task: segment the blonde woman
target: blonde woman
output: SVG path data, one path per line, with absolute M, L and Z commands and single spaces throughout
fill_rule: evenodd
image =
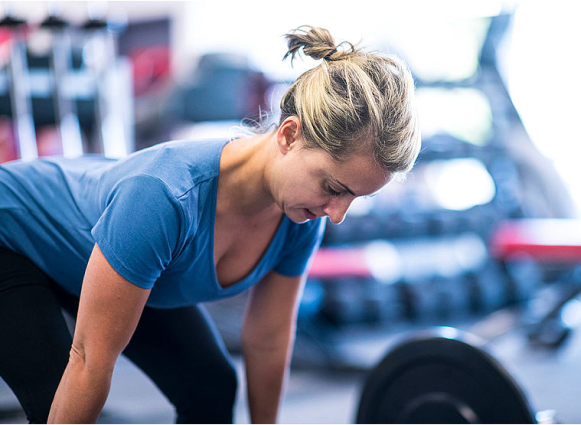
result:
M 236 140 L 178 141 L 159 144 L 118 161 L 89 157 L 77 159 L 46 158 L 28 162 L 14 161 L 0 167 L 0 374 L 15 392 L 31 422 L 82 423 L 95 422 L 107 398 L 113 369 L 121 352 L 144 371 L 174 405 L 179 423 L 231 423 L 238 380 L 226 350 L 200 303 L 251 291 L 243 326 L 243 350 L 251 421 L 271 423 L 276 421 L 292 349 L 296 313 L 310 258 L 319 246 L 327 217 L 333 223 L 341 223 L 353 199 L 377 192 L 399 174 L 409 171 L 418 155 L 420 140 L 413 98 L 413 79 L 403 63 L 393 56 L 361 52 L 348 43 L 337 46 L 328 30 L 303 26 L 286 35 L 291 59 L 302 49 L 304 54 L 323 62 L 299 77 L 282 99 L 280 124 L 270 132 Z M 77 317 L 72 340 L 61 314 L 62 306 Z

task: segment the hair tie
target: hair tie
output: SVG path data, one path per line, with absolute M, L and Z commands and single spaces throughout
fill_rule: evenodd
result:
M 325 55 L 323 59 L 330 61 L 334 61 L 338 59 L 332 59 L 331 56 L 336 53 L 337 53 L 337 49 L 336 48 L 332 50 L 332 51 Z

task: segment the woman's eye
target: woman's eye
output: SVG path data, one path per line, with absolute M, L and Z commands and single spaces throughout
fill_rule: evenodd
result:
M 334 190 L 330 187 L 328 187 L 328 192 L 333 196 L 339 196 L 340 194 L 341 193 Z

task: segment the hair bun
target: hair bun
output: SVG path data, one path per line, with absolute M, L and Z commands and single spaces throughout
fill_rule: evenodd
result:
M 321 28 L 304 25 L 297 28 L 285 35 L 288 45 L 288 50 L 282 60 L 291 55 L 291 63 L 302 48 L 304 54 L 314 59 L 323 59 L 329 61 L 335 61 L 343 59 L 355 52 L 354 46 L 348 42 L 343 42 L 337 47 L 332 36 L 328 30 Z M 344 44 L 350 45 L 350 51 L 338 51 L 338 47 Z

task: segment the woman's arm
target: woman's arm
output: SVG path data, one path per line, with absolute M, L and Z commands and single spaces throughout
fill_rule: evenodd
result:
M 249 412 L 253 423 L 273 423 L 277 421 L 278 412 L 293 346 L 298 305 L 305 279 L 304 277 L 287 277 L 271 271 L 263 280 L 253 287 L 246 312 L 242 333 L 242 345 L 246 370 Z
M 129 341 L 136 327 L 150 291 L 132 284 L 121 276 L 110 266 L 96 244 L 89 260 L 83 283 L 77 320 L 69 361 L 54 398 L 48 420 L 49 423 L 95 423 L 109 393 L 111 378 L 116 360 Z

